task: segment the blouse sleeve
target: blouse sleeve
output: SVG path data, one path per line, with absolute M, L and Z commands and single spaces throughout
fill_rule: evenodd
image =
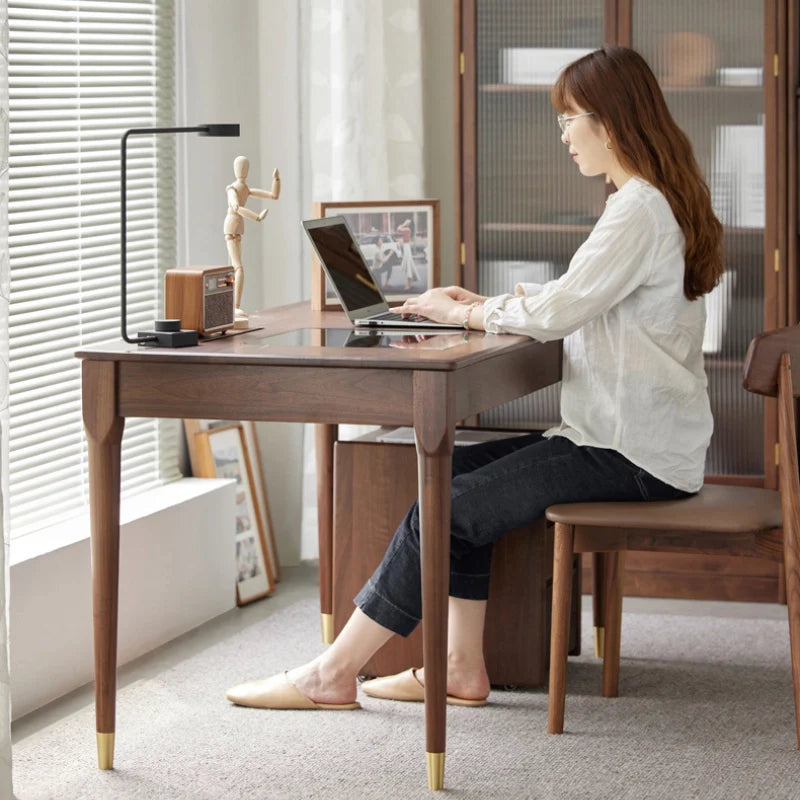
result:
M 567 271 L 560 279 L 543 284 L 517 284 L 516 295 L 506 294 L 488 298 L 484 305 L 484 325 L 488 332 L 523 334 L 542 341 L 563 338 L 614 306 L 647 280 L 655 257 L 658 233 L 654 214 L 644 205 L 626 208 L 620 205 L 608 207 L 588 238 L 574 255 Z

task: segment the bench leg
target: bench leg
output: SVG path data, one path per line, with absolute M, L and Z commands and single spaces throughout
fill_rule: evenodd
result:
M 574 526 L 556 523 L 554 533 L 554 557 L 551 632 L 548 733 L 555 734 L 563 733 L 565 701 L 567 657 L 569 641 L 573 556 Z
M 593 574 L 592 588 L 593 602 L 593 616 L 595 657 L 602 659 L 604 655 L 604 643 L 606 600 L 606 552 L 597 552 L 592 554 Z
M 605 651 L 603 663 L 603 697 L 618 697 L 623 592 L 625 555 L 625 550 L 608 554 L 606 570 L 607 576 L 606 591 L 605 638 Z

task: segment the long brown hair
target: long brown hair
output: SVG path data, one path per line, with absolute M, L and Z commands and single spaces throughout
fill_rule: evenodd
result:
M 685 237 L 684 295 L 691 301 L 710 291 L 718 282 L 723 271 L 722 244 L 722 226 L 712 210 L 710 193 L 696 160 L 690 141 L 671 116 L 656 78 L 643 58 L 633 49 L 612 45 L 592 52 L 567 66 L 559 76 L 552 90 L 552 104 L 561 113 L 573 110 L 575 105 L 586 111 L 591 111 L 609 133 L 612 147 L 620 164 L 628 173 L 639 176 L 657 188 L 664 194 Z

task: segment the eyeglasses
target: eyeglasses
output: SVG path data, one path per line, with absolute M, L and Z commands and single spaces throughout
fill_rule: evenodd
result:
M 562 134 L 566 133 L 569 127 L 569 123 L 573 120 L 582 117 L 594 115 L 594 112 L 583 112 L 583 113 L 567 116 L 563 114 L 559 114 L 557 117 L 558 124 L 561 130 Z

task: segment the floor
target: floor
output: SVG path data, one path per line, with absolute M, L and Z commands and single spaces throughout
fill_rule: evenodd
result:
M 118 674 L 118 688 L 138 680 L 154 676 L 188 657 L 309 595 L 316 596 L 319 587 L 316 564 L 305 564 L 297 567 L 284 567 L 281 581 L 276 592 L 270 597 L 222 615 L 120 668 Z M 625 613 L 655 613 L 697 616 L 712 616 L 742 618 L 785 619 L 786 607 L 776 604 L 681 600 L 629 597 L 624 600 Z M 94 686 L 90 683 L 12 723 L 12 743 L 18 742 L 94 701 Z M 586 594 L 583 598 L 584 609 L 591 606 L 591 597 Z

